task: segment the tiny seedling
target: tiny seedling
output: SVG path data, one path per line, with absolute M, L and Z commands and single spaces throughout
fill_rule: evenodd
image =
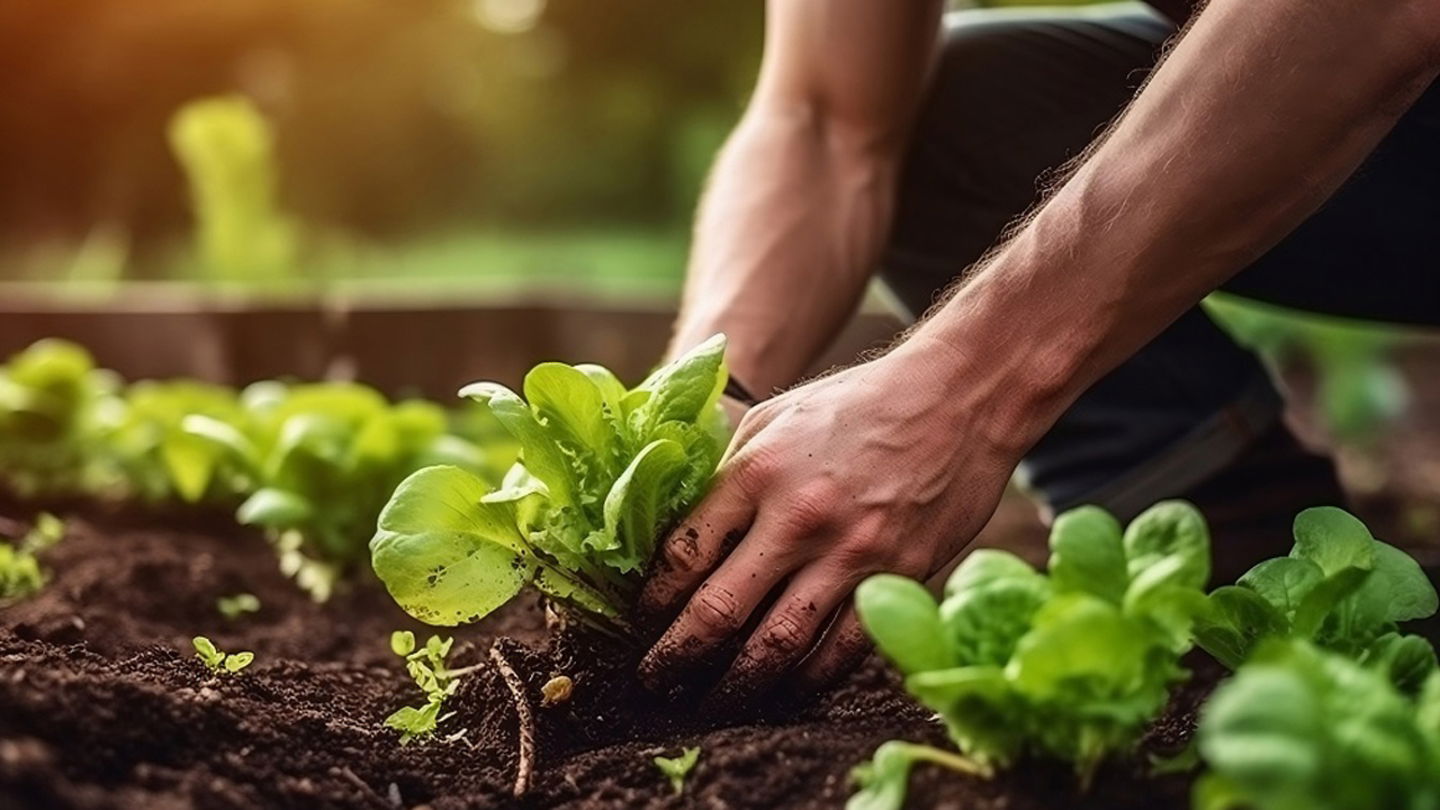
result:
M 254 659 L 254 653 L 247 651 L 228 654 L 218 649 L 211 640 L 203 636 L 196 636 L 192 641 L 198 658 L 204 663 L 211 672 L 217 674 L 221 673 L 236 674 L 250 665 Z
M 45 585 L 46 577 L 40 566 L 36 555 L 52 546 L 64 535 L 64 522 L 49 513 L 41 513 L 36 519 L 35 524 L 19 543 L 0 542 L 0 605 L 20 600 L 36 593 Z
M 390 641 L 392 652 L 405 659 L 407 671 L 426 697 L 425 703 L 417 707 L 403 707 L 385 718 L 385 726 L 401 732 L 401 745 L 430 736 L 439 724 L 454 714 L 440 714 L 444 703 L 458 689 L 460 676 L 470 673 L 474 668 L 447 669 L 445 660 L 453 645 L 453 638 L 442 639 L 438 636 L 431 636 L 425 645 L 417 647 L 413 631 L 393 631 Z
M 46 582 L 35 555 L 7 543 L 0 543 L 0 606 L 32 595 L 40 590 Z
M 233 595 L 218 597 L 216 607 L 219 613 L 225 618 L 233 621 L 244 615 L 257 612 L 261 606 L 260 600 L 252 593 L 238 593 Z
M 653 760 L 655 765 L 670 782 L 677 796 L 683 792 L 686 779 L 697 763 L 701 751 L 700 747 L 686 747 L 678 757 L 655 756 Z

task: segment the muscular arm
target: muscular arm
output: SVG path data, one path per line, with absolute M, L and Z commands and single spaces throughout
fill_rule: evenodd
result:
M 1195 303 L 1280 240 L 1336 190 L 1440 71 L 1440 1 L 1417 0 L 1213 0 L 1110 133 L 1030 222 L 913 335 L 919 345 L 954 355 L 954 373 L 970 387 L 997 386 L 1005 402 L 995 402 L 1009 422 L 997 425 L 1022 445 L 1035 441 L 1073 399 Z
M 768 7 L 766 52 L 757 88 L 745 115 L 720 154 L 699 212 L 682 310 L 671 347 L 673 355 L 722 330 L 729 335 L 729 363 L 738 378 L 758 392 L 793 383 L 851 315 L 865 287 L 888 228 L 900 153 L 937 44 L 940 3 L 935 0 L 771 0 Z
M 725 684 L 743 694 L 790 672 L 818 681 L 843 668 L 865 645 L 847 595 L 864 576 L 885 570 L 924 578 L 951 559 L 985 525 L 1020 457 L 1081 391 L 1301 222 L 1347 177 L 1440 70 L 1440 0 L 1213 0 L 1120 121 L 1028 224 L 974 273 L 972 279 L 888 355 L 786 392 L 747 413 L 712 492 L 666 544 L 641 602 L 656 611 L 685 607 L 642 664 L 642 677 L 661 684 L 717 648 L 763 609 Z

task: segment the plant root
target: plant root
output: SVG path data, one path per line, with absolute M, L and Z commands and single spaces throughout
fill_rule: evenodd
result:
M 518 756 L 516 777 L 512 794 L 517 798 L 523 797 L 528 789 L 533 768 L 535 728 L 533 712 L 525 693 L 525 684 L 498 648 L 492 646 L 489 651 L 489 656 L 511 692 L 518 720 Z

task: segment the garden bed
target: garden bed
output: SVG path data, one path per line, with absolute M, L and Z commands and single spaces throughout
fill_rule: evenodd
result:
M 538 761 L 523 801 L 512 796 L 517 764 L 517 720 L 511 694 L 491 665 L 469 676 L 448 706 L 458 713 L 444 725 L 463 738 L 401 746 L 383 718 L 417 696 L 387 642 L 391 629 L 419 630 L 378 587 L 359 585 L 315 606 L 276 570 L 273 554 L 259 534 L 234 527 L 224 514 L 156 514 L 84 507 L 71 511 L 67 536 L 45 556 L 54 580 L 34 598 L 0 612 L 0 806 L 24 808 L 433 807 L 839 807 L 850 793 L 848 770 L 889 738 L 944 742 L 940 726 L 905 696 L 887 669 L 874 659 L 840 686 L 812 703 L 699 709 L 686 696 L 668 700 L 644 692 L 630 676 L 629 653 L 563 632 L 552 642 L 538 600 L 525 599 L 478 625 L 460 629 L 450 663 L 460 666 L 486 661 L 492 641 L 523 678 L 535 707 Z M 1141 780 L 1142 760 L 1106 768 L 1083 796 L 1066 769 L 1036 763 L 992 782 L 972 781 L 924 767 L 917 769 L 910 806 L 977 808 L 1183 808 L 1189 787 L 1183 777 Z M 1189 731 L 1194 705 L 1215 671 L 1202 663 L 1200 676 L 1146 741 L 1147 752 L 1173 751 Z M 237 676 L 214 678 L 190 652 L 190 637 L 206 633 L 224 650 L 254 650 L 256 663 Z M 700 746 L 701 760 L 678 797 L 650 760 Z M 560 707 L 540 708 L 539 685 L 561 671 L 575 678 L 574 698 Z M 241 590 L 257 594 L 259 612 L 230 622 L 216 612 L 215 599 Z M 30 511 L 3 503 L 0 516 L 26 521 Z

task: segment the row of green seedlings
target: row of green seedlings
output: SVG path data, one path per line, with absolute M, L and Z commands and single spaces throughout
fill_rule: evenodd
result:
M 393 403 L 371 388 L 353 383 L 286 384 L 267 380 L 239 390 L 187 380 L 124 384 L 115 373 L 98 368 L 84 348 L 59 340 L 42 340 L 10 359 L 0 370 L 0 482 L 21 496 L 40 500 L 59 498 L 136 499 L 157 504 L 196 503 L 235 510 L 239 522 L 265 528 L 279 555 L 282 569 L 317 599 L 326 599 L 339 579 L 363 562 L 378 513 L 397 484 L 411 471 L 433 464 L 449 464 L 483 478 L 498 480 L 515 455 L 512 441 L 479 409 L 449 412 L 432 403 L 415 400 Z
M 912 764 L 922 761 L 984 778 L 1029 756 L 1072 762 L 1083 790 L 1102 760 L 1133 752 L 1144 730 L 1164 710 L 1171 689 L 1188 676 L 1179 659 L 1196 644 L 1236 673 L 1214 693 L 1201 712 L 1194 748 L 1169 766 L 1206 765 L 1191 799 L 1196 810 L 1421 810 L 1440 807 L 1440 675 L 1431 643 L 1400 632 L 1397 623 L 1432 616 L 1438 607 L 1435 589 L 1417 563 L 1402 551 L 1374 539 L 1361 521 L 1333 506 L 1310 509 L 1296 517 L 1291 555 L 1261 562 L 1232 585 L 1204 592 L 1210 569 L 1209 536 L 1202 516 L 1186 502 L 1166 502 L 1153 507 L 1123 529 L 1107 512 L 1090 506 L 1064 513 L 1054 523 L 1047 576 L 1008 552 L 984 549 L 969 556 L 948 579 L 939 603 L 920 583 L 889 574 L 870 578 L 857 590 L 857 607 L 867 632 L 905 677 L 905 688 L 919 701 L 939 714 L 957 751 L 900 741 L 887 742 L 854 774 L 860 787 L 847 810 L 897 810 L 903 805 Z

